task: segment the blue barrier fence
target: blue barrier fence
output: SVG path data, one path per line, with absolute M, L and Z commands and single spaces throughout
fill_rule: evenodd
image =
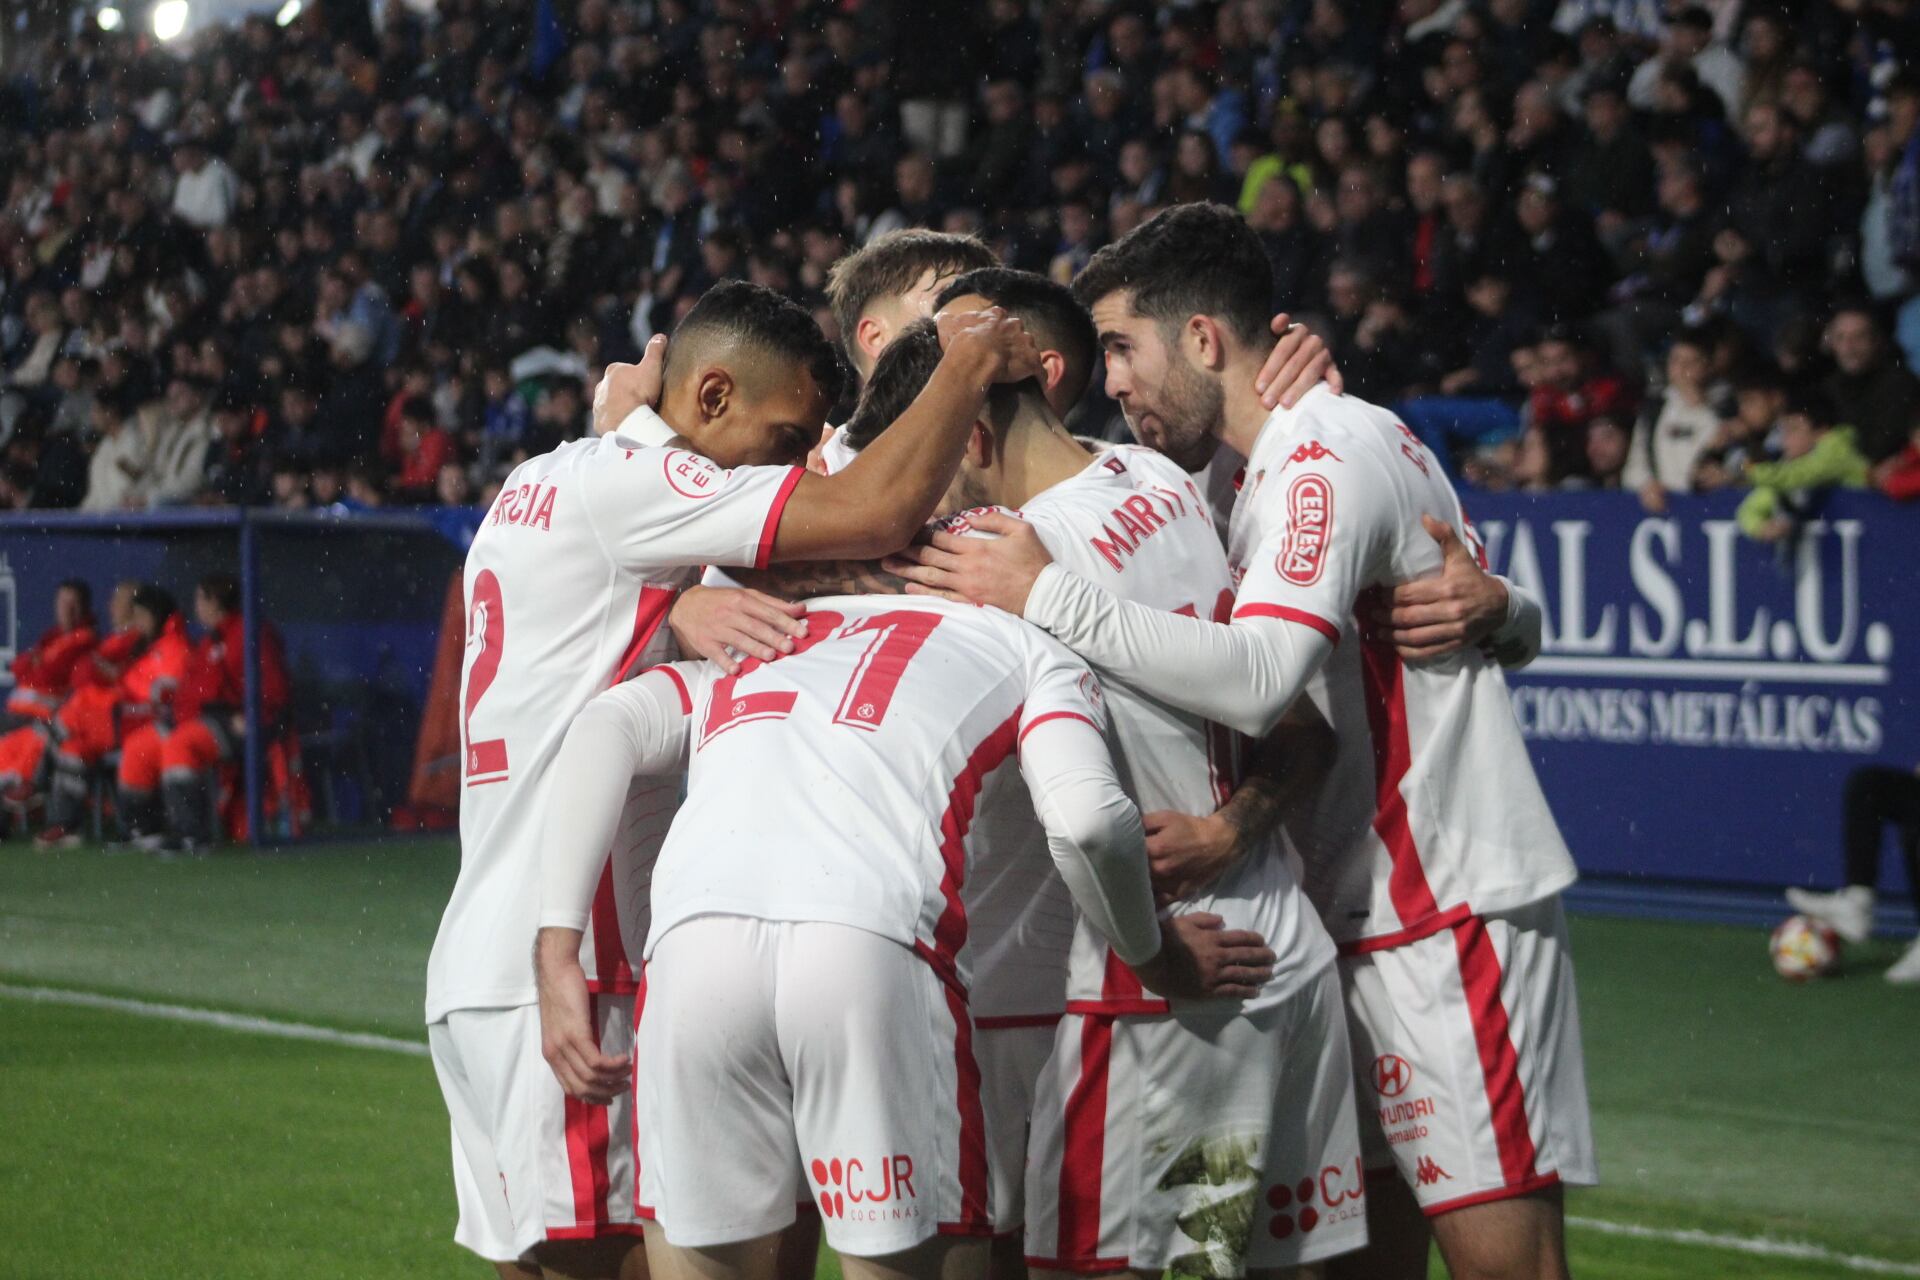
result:
M 1479 495 L 1468 501 L 1495 567 L 1535 590 L 1548 606 L 1544 656 L 1512 680 L 1514 708 L 1561 824 L 1583 869 L 1597 875 L 1758 887 L 1838 878 L 1840 798 L 1847 772 L 1869 761 L 1914 767 L 1920 755 L 1920 516 L 1869 494 L 1837 494 L 1786 554 L 1739 536 L 1731 498 L 1676 499 L 1667 516 L 1649 516 L 1623 494 Z M 386 773 L 403 772 L 432 664 L 444 591 L 480 514 L 472 511 L 334 516 L 215 511 L 105 517 L 15 516 L 0 521 L 0 647 L 9 653 L 46 625 L 57 580 L 87 577 L 102 597 L 118 577 L 139 577 L 170 586 L 186 606 L 193 579 L 216 568 L 243 573 L 251 619 L 269 618 L 284 636 L 297 684 L 342 692 L 333 713 L 372 719 L 372 745 L 390 756 Z M 258 761 L 247 776 L 253 830 L 260 834 Z

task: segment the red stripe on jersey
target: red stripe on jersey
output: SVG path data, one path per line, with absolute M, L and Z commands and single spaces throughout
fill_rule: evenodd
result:
M 607 1160 L 609 1133 L 607 1108 L 585 1103 L 567 1095 L 564 1099 L 564 1129 L 575 1215 L 574 1229 L 600 1230 L 608 1223 L 609 1174 Z M 598 1031 L 598 1001 L 589 996 L 589 1019 Z
M 1063 1014 L 1035 1014 L 1023 1015 L 978 1016 L 973 1020 L 978 1030 L 996 1030 L 1045 1027 L 1055 1026 L 1062 1019 Z
M 1168 1002 L 1147 992 L 1135 973 L 1109 947 L 1106 952 L 1100 997 L 1096 1000 L 1070 1000 L 1066 1007 L 1069 1013 L 1107 1016 L 1128 1015 L 1136 1016 L 1165 1014 L 1171 1010 Z
M 1090 718 L 1077 712 L 1065 711 L 1053 711 L 1041 715 L 1028 724 L 1019 732 L 1019 744 L 1023 746 L 1026 738 L 1035 728 L 1050 721 L 1063 719 L 1076 720 L 1093 727 L 1096 732 L 1100 731 L 1099 726 Z
M 1144 995 L 1144 988 L 1137 976 L 1109 946 L 1106 952 L 1102 984 L 1102 1000 L 1138 999 Z
M 1531 1136 L 1508 1015 L 1502 998 L 1500 962 L 1483 920 L 1473 916 L 1453 928 L 1460 971 L 1481 1064 L 1504 1180 L 1510 1188 L 1536 1178 L 1536 1149 Z
M 1361 648 L 1363 686 L 1374 759 L 1376 783 L 1376 811 L 1372 824 L 1390 855 L 1389 896 L 1401 924 L 1411 930 L 1438 913 L 1437 903 L 1426 878 L 1410 823 L 1407 801 L 1401 789 L 1411 762 L 1404 683 L 1404 667 L 1390 640 L 1368 636 Z
M 1260 603 L 1243 604 L 1234 610 L 1232 618 L 1236 620 L 1243 618 L 1274 618 L 1303 625 L 1320 632 L 1337 645 L 1340 639 L 1340 628 L 1328 619 L 1304 610 L 1276 604 Z
M 770 562 L 773 544 L 786 505 L 805 470 L 800 467 L 793 467 L 781 485 L 770 505 L 760 536 L 753 565 L 757 569 L 765 570 Z
M 659 665 L 648 669 L 642 675 L 658 672 L 667 677 L 674 686 L 678 694 L 682 713 L 688 715 L 692 713 L 692 701 L 688 687 L 679 672 L 669 665 Z
M 952 786 L 946 807 L 940 819 L 941 851 L 944 867 L 941 889 L 945 905 L 935 925 L 932 963 L 943 975 L 958 974 L 957 958 L 967 938 L 967 918 L 961 896 L 966 867 L 966 841 L 983 779 L 1013 754 L 1023 708 L 1017 708 L 974 749 Z
M 608 680 L 609 686 L 621 683 L 629 674 L 666 618 L 677 595 L 675 591 L 655 586 L 643 586 L 638 603 L 630 641 Z
M 1084 1260 L 1097 1258 L 1101 1235 L 1101 1210 L 1109 1068 L 1113 1025 L 1111 1017 L 1087 1016 L 1080 1027 L 1080 1071 L 1066 1101 L 1063 1152 L 1058 1193 L 1056 1255 L 1062 1260 Z
M 614 888 L 612 858 L 609 854 L 597 886 L 591 909 L 591 916 L 595 972 L 592 976 L 608 991 L 623 991 L 631 988 L 633 973 L 624 946 Z
M 638 1103 L 637 1096 L 632 1098 L 630 1109 L 635 1216 L 644 1221 L 653 1222 L 656 1215 L 654 1208 L 645 1204 L 642 1197 L 642 1169 Z M 645 1009 L 647 994 L 647 971 L 643 961 L 635 998 L 632 1042 L 634 1054 L 632 1064 L 637 1072 L 640 1023 Z
M 1537 1175 L 1523 1182 L 1445 1201 L 1421 1206 L 1421 1212 L 1429 1218 L 1461 1209 L 1533 1194 L 1560 1184 L 1562 1179 L 1556 1171 Z
M 1344 955 L 1358 955 L 1395 948 L 1427 937 L 1453 927 L 1472 915 L 1470 907 L 1463 903 L 1418 925 L 1383 935 L 1376 935 L 1339 944 L 1339 952 Z
M 938 1224 L 942 1234 L 992 1234 L 988 1210 L 988 1169 L 984 1113 L 981 1095 L 981 1073 L 972 1046 L 973 1023 L 965 998 L 954 986 L 942 984 L 949 1012 L 955 1026 L 956 1103 L 959 1123 L 958 1181 L 961 1193 L 961 1208 L 959 1221 Z

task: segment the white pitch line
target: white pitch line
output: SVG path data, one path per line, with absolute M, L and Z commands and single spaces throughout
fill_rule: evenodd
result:
M 209 1026 L 227 1030 L 427 1057 L 429 1050 L 424 1042 L 231 1013 L 43 987 L 26 987 L 0 983 L 0 995 L 30 1001 L 110 1010 L 135 1015 Z
M 189 1007 L 44 987 L 24 987 L 0 982 L 0 997 L 99 1009 L 215 1027 L 220 1029 L 420 1056 L 429 1054 L 423 1042 Z M 1714 1233 L 1696 1229 L 1657 1228 L 1570 1215 L 1566 1222 L 1574 1229 L 1674 1244 L 1722 1249 L 1757 1256 L 1813 1261 L 1869 1274 L 1920 1278 L 1920 1266 L 1865 1256 L 1842 1254 L 1814 1244 Z
M 1697 1229 L 1666 1229 L 1570 1215 L 1566 1220 L 1569 1227 L 1617 1236 L 1722 1249 L 1755 1256 L 1792 1259 L 1824 1263 L 1864 1273 L 1906 1277 L 1920 1277 L 1920 1266 L 1860 1255 L 1842 1254 L 1815 1244 L 1713 1233 Z

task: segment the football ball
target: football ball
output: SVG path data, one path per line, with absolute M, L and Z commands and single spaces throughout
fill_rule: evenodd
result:
M 1832 973 L 1838 966 L 1841 954 L 1841 942 L 1833 929 L 1820 920 L 1804 915 L 1794 915 L 1774 929 L 1770 937 L 1769 950 L 1775 972 L 1789 981 L 1801 982 Z

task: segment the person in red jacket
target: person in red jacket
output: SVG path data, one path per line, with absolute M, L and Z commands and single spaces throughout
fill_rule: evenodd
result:
M 162 588 L 143 584 L 133 592 L 130 611 L 132 627 L 142 643 L 137 656 L 130 656 L 109 685 L 111 668 L 99 665 L 97 692 L 83 702 L 79 690 L 55 719 L 66 729 L 53 743 L 53 775 L 48 794 L 47 826 L 37 839 L 43 846 L 78 844 L 77 828 L 85 804 L 88 772 L 117 746 L 121 747 L 123 777 L 127 745 L 155 718 L 170 716 L 172 698 L 186 674 L 194 651 L 173 597 Z M 131 835 L 143 829 L 152 797 L 129 796 L 122 788 L 120 819 Z
M 55 592 L 55 624 L 29 649 L 15 657 L 10 665 L 15 685 L 5 702 L 5 711 L 14 725 L 50 719 L 71 690 L 75 668 L 96 646 L 98 638 L 89 583 L 72 578 L 59 584 Z
M 177 685 L 168 691 L 163 710 L 145 727 L 127 736 L 119 767 L 120 793 L 129 815 L 151 813 L 155 789 L 162 795 L 165 832 L 143 830 L 144 842 L 162 849 L 199 850 L 216 840 L 220 773 L 238 759 L 245 732 L 245 640 L 239 585 L 231 574 L 206 575 L 197 585 L 193 606 L 204 634 L 194 646 Z M 279 733 L 287 714 L 290 684 L 280 637 L 270 625 L 262 624 L 259 635 L 259 711 L 262 736 L 270 741 Z
M 49 744 L 76 740 L 96 757 L 112 749 L 116 739 L 116 711 L 120 695 L 119 680 L 126 666 L 144 650 L 147 638 L 133 626 L 132 600 L 140 584 L 129 580 L 118 584 L 109 602 L 110 635 L 75 660 L 67 675 L 70 691 L 50 718 L 32 721 L 0 736 L 0 782 L 10 809 L 23 813 L 40 799 L 42 773 Z
M 1898 501 L 1909 501 L 1920 497 L 1920 423 L 1917 422 L 1904 449 L 1877 465 L 1873 472 L 1873 483 L 1890 497 Z

